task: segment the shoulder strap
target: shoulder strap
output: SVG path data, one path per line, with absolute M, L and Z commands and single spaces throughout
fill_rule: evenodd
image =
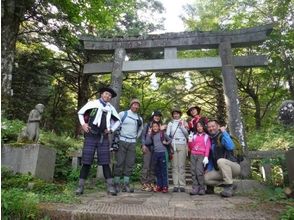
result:
M 209 137 L 206 133 L 204 137 L 205 145 L 207 145 L 207 142 Z
M 124 114 L 121 120 L 122 124 L 126 118 L 128 114 L 127 111 L 124 111 Z
M 222 146 L 222 143 L 221 143 L 223 135 L 221 134 L 223 133 L 219 133 L 216 138 L 216 145 L 218 146 Z

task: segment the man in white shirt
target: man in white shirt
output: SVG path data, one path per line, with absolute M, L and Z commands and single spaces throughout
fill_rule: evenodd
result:
M 143 128 L 143 121 L 141 117 L 137 113 L 140 107 L 140 103 L 138 99 L 133 99 L 130 103 L 130 110 L 120 112 L 119 114 L 121 121 L 121 125 L 119 137 L 119 147 L 115 154 L 116 158 L 116 164 L 114 168 L 114 181 L 115 187 L 117 194 L 120 190 L 120 178 L 123 177 L 123 183 L 122 192 L 133 192 L 133 189 L 130 188 L 130 177 L 132 173 L 135 163 L 136 155 L 136 146 L 137 138 L 139 138 L 142 132 Z

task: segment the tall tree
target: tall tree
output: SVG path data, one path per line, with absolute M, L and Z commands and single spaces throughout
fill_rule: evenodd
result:
M 1 81 L 2 102 L 4 108 L 7 104 L 9 96 L 12 95 L 11 86 L 12 72 L 15 54 L 15 48 L 20 24 L 23 20 L 25 12 L 32 8 L 35 0 L 1 0 Z

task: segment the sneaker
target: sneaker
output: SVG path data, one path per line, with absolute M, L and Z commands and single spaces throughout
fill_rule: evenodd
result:
M 152 191 L 156 192 L 157 188 L 157 185 L 153 183 L 151 183 L 150 186 L 150 191 Z
M 200 186 L 198 193 L 198 195 L 205 195 L 205 188 L 202 186 Z
M 223 197 L 232 197 L 234 194 L 234 188 L 235 188 L 233 184 L 229 184 L 227 186 L 226 184 L 223 188 L 225 189 L 219 194 Z
M 180 192 L 185 192 L 185 188 L 184 187 L 180 187 Z
M 161 191 L 163 192 L 161 193 L 168 193 L 168 187 L 163 187 Z
M 144 183 L 141 188 L 142 191 L 150 191 L 150 185 L 145 183 Z
M 199 190 L 199 186 L 194 186 L 193 185 L 192 190 L 190 193 L 191 196 L 196 195 L 198 195 Z
M 173 192 L 178 192 L 179 190 L 179 188 L 178 187 L 174 187 L 173 190 Z
M 209 186 L 209 184 L 206 188 L 206 189 L 205 193 L 208 194 L 214 194 L 214 186 Z
M 159 186 L 157 186 L 154 188 L 154 192 L 160 192 L 164 189 Z

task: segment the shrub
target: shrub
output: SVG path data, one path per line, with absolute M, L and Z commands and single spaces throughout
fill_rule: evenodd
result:
M 290 220 L 294 219 L 294 207 L 290 206 L 287 206 L 286 209 L 282 214 L 280 219 L 283 220 Z
M 8 189 L 3 190 L 2 188 L 1 204 L 2 203 L 1 209 L 2 215 L 1 213 L 2 219 L 38 219 L 39 213 L 37 205 L 39 201 L 38 196 L 35 194 L 31 192 L 26 192 L 21 189 L 11 188 L 13 189 L 6 190 Z
M 5 143 L 9 143 L 16 142 L 19 134 L 24 126 L 25 126 L 25 123 L 19 120 L 8 120 L 4 118 L 2 118 L 1 125 L 1 140 Z
M 54 178 L 62 180 L 66 180 L 67 178 L 71 173 L 72 172 L 71 159 L 70 153 L 77 150 L 82 147 L 82 140 L 76 139 L 69 136 L 65 134 L 59 136 L 52 132 L 46 132 L 42 131 L 40 139 L 40 142 L 45 145 L 53 148 L 57 150 L 55 168 Z

